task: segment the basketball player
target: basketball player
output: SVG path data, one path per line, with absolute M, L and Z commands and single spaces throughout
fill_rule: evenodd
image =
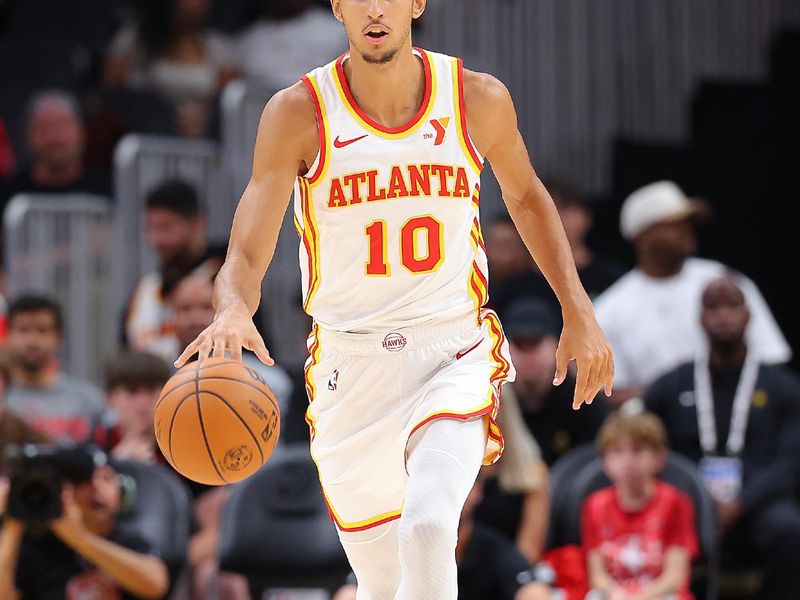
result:
M 497 315 L 482 308 L 487 298 L 486 258 L 479 223 L 479 176 L 486 156 L 501 186 L 507 207 L 527 246 L 561 302 L 565 322 L 557 354 L 556 384 L 564 380 L 570 360 L 577 360 L 577 381 L 573 407 L 589 402 L 602 389 L 612 392 L 613 357 L 578 278 L 571 252 L 553 202 L 531 166 L 508 91 L 495 77 L 463 70 L 460 60 L 412 47 L 410 25 L 425 9 L 426 0 L 332 0 L 332 9 L 349 36 L 349 52 L 275 95 L 266 105 L 258 131 L 252 177 L 242 197 L 234 219 L 227 259 L 215 282 L 215 321 L 177 358 L 178 367 L 194 354 L 240 357 L 243 345 L 269 365 L 273 362 L 250 318 L 260 302 L 260 284 L 272 257 L 290 193 L 294 185 L 294 218 L 300 241 L 304 307 L 314 320 L 306 371 L 311 448 L 328 506 L 359 585 L 358 600 L 453 600 L 457 597 L 455 549 L 459 514 L 482 463 L 495 461 L 502 450 L 502 436 L 494 420 L 502 383 L 515 375 Z

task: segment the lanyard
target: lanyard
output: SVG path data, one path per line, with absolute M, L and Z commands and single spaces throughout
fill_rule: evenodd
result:
M 729 456 L 738 456 L 743 450 L 752 397 L 755 389 L 759 368 L 754 352 L 748 350 L 735 393 L 728 439 L 726 443 L 726 451 Z M 694 380 L 698 427 L 702 451 L 707 455 L 717 454 L 717 434 L 711 378 L 707 355 L 697 357 L 694 366 Z

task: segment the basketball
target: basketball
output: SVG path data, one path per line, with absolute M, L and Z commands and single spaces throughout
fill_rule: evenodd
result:
M 254 369 L 245 365 L 240 361 L 221 357 L 191 362 L 174 374 L 164 386 L 156 406 L 154 421 L 155 434 L 160 450 L 171 466 L 187 478 L 207 485 L 221 485 L 240 481 L 255 473 L 270 457 L 278 440 L 280 427 L 280 413 L 277 401 L 261 375 Z

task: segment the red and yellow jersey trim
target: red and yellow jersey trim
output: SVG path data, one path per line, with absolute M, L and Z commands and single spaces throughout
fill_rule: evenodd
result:
M 472 203 L 475 210 L 475 214 L 470 234 L 470 241 L 473 247 L 475 259 L 473 260 L 471 265 L 467 288 L 469 294 L 473 301 L 476 313 L 479 317 L 481 308 L 485 305 L 488 300 L 488 282 L 485 276 L 480 269 L 477 262 L 477 258 L 479 250 L 485 253 L 486 249 L 478 216 L 480 185 L 477 183 L 472 199 Z
M 344 105 L 356 121 L 368 131 L 383 138 L 394 139 L 406 136 L 414 132 L 422 125 L 427 122 L 427 118 L 433 106 L 436 93 L 437 80 L 433 63 L 425 50 L 418 48 L 414 48 L 422 60 L 425 78 L 425 90 L 422 103 L 416 115 L 407 123 L 399 127 L 387 127 L 377 122 L 364 112 L 355 99 L 348 85 L 344 70 L 344 63 L 348 56 L 348 52 L 341 55 L 334 65 L 335 72 L 333 78 L 342 101 Z
M 331 518 L 339 530 L 347 532 L 354 532 L 361 531 L 376 527 L 400 518 L 403 509 L 393 510 L 364 520 L 353 522 L 344 521 L 336 511 L 324 491 L 324 486 L 322 492 Z
M 460 142 L 463 150 L 473 168 L 480 174 L 483 169 L 483 160 L 474 145 L 468 133 L 464 88 L 463 63 L 461 59 L 453 59 L 453 80 L 455 87 L 454 96 L 456 100 L 455 105 L 457 126 Z
M 312 173 L 308 173 L 303 177 L 312 186 L 322 179 L 328 167 L 330 154 L 328 141 L 329 123 L 326 110 L 318 84 L 314 75 L 308 75 L 301 76 L 301 80 L 305 85 L 308 90 L 315 108 L 319 137 L 319 154 L 315 171 Z
M 305 248 L 308 260 L 308 278 L 306 296 L 304 303 L 304 309 L 308 314 L 311 303 L 320 283 L 320 279 L 319 230 L 315 221 L 313 201 L 311 197 L 310 184 L 306 178 L 301 177 L 297 179 L 300 193 L 303 223 L 300 232 L 302 242 Z

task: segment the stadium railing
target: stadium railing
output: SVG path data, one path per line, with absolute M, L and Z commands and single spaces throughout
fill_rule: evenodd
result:
M 144 224 L 144 208 L 147 196 L 158 185 L 170 179 L 180 179 L 194 186 L 207 213 L 209 239 L 227 239 L 232 217 L 232 208 L 224 201 L 230 196 L 225 191 L 218 145 L 209 141 L 133 134 L 126 136 L 117 145 L 114 157 L 114 192 L 116 203 L 113 223 L 112 272 L 114 313 L 119 316 L 131 291 L 141 275 L 154 270 L 156 261 L 145 239 Z
M 110 267 L 110 235 L 111 213 L 108 199 L 100 196 L 72 194 L 21 194 L 12 198 L 4 214 L 5 267 L 7 276 L 6 290 L 9 300 L 24 292 L 44 293 L 60 302 L 64 315 L 64 342 L 60 359 L 65 371 L 71 374 L 97 380 L 101 373 L 102 362 L 114 347 L 114 318 L 109 301 Z

